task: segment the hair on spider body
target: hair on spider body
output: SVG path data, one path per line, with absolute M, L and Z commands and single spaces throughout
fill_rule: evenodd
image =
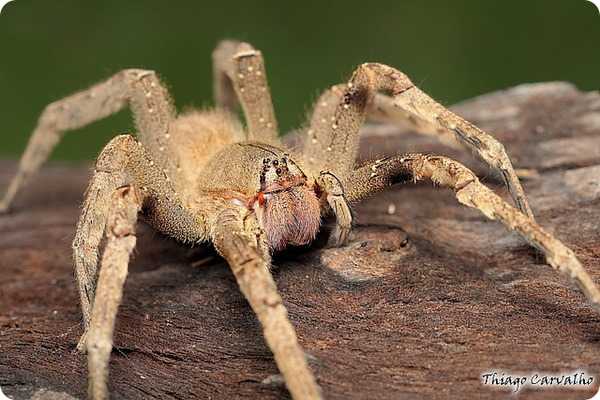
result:
M 266 235 L 270 251 L 279 251 L 290 245 L 298 246 L 308 244 L 316 237 L 321 221 L 321 202 L 318 196 L 322 192 L 315 183 L 310 181 L 299 165 L 286 151 L 274 146 L 249 142 L 235 143 L 215 156 L 214 161 L 209 162 L 205 171 L 206 182 L 210 182 L 214 191 L 217 182 L 229 182 L 235 176 L 247 176 L 248 180 L 237 188 L 246 200 L 245 202 L 249 211 L 255 213 L 261 227 Z M 212 168 L 220 164 L 227 164 L 230 168 Z

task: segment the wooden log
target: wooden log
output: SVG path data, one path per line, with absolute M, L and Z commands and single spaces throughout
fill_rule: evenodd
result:
M 312 367 L 328 399 L 469 398 L 505 398 L 509 391 L 481 385 L 481 374 L 491 370 L 519 373 L 584 371 L 596 379 L 589 390 L 559 389 L 523 389 L 524 398 L 590 398 L 600 378 L 600 318 L 568 281 L 543 264 L 543 259 L 514 234 L 472 210 L 459 206 L 449 192 L 422 185 L 397 187 L 356 207 L 358 222 L 349 246 L 328 250 L 317 243 L 309 249 L 292 249 L 275 257 L 275 278 L 302 345 L 310 355 Z M 116 325 L 115 345 L 110 364 L 110 388 L 114 399 L 288 398 L 287 392 L 268 378 L 278 373 L 257 321 L 236 286 L 234 277 L 209 247 L 189 249 L 142 226 Z M 86 397 L 86 360 L 74 349 L 81 333 L 81 315 L 73 276 L 70 244 L 90 168 L 55 164 L 43 169 L 25 194 L 19 197 L 14 213 L 0 217 L 0 387 L 12 399 L 35 399 Z M 525 188 L 539 222 L 572 248 L 596 282 L 600 283 L 600 94 L 581 92 L 567 83 L 547 83 L 522 86 L 470 100 L 453 109 L 499 138 L 524 176 Z M 476 170 L 483 181 L 505 192 L 492 172 L 459 147 L 442 145 L 437 139 L 387 125 L 371 125 L 364 128 L 361 158 L 410 151 L 441 153 L 457 158 Z M 5 187 L 17 163 L 3 160 L 0 164 L 0 189 Z

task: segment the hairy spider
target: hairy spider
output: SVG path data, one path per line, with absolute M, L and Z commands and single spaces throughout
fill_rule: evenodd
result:
M 89 89 L 46 106 L 0 207 L 6 212 L 19 189 L 42 165 L 65 131 L 75 129 L 109 115 L 129 105 L 135 118 L 139 140 L 127 134 L 113 138 L 98 156 L 73 243 L 75 270 L 81 299 L 84 331 L 77 348 L 88 351 L 89 395 L 93 399 L 107 399 L 108 364 L 115 321 L 130 258 L 136 242 L 135 229 L 138 214 L 157 230 L 187 244 L 210 241 L 227 261 L 241 289 L 261 323 L 267 343 L 294 399 L 320 399 L 322 394 L 310 370 L 270 272 L 270 254 L 289 245 L 304 245 L 314 240 L 324 215 L 334 213 L 337 223 L 331 239 L 340 246 L 347 241 L 352 223 L 351 204 L 391 185 L 426 179 L 453 190 L 458 202 L 481 211 L 488 219 L 499 220 L 545 254 L 548 264 L 573 279 L 596 309 L 600 309 L 600 293 L 571 250 L 535 223 L 522 188 L 501 143 L 437 103 L 414 85 L 406 75 L 391 67 L 376 63 L 360 64 L 347 84 L 333 86 L 317 100 L 301 151 L 288 148 L 280 141 L 261 53 L 246 43 L 223 41 L 213 53 L 216 109 L 193 111 L 177 116 L 166 90 L 153 71 L 128 69 Z M 501 173 L 518 208 L 512 207 L 480 182 L 474 173 L 459 163 L 446 157 L 423 154 L 406 154 L 380 159 L 355 167 L 360 127 L 367 116 L 377 114 L 393 121 L 408 120 L 420 131 L 449 132 L 473 150 L 486 162 Z M 245 115 L 246 128 L 234 116 L 239 102 Z M 106 240 L 98 269 L 99 247 Z

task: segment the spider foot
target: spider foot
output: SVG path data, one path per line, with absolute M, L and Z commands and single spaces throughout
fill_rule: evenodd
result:
M 11 205 L 12 200 L 12 196 L 7 192 L 4 196 L 4 197 L 0 199 L 0 215 L 10 213 L 12 210 L 12 203 Z
M 267 376 L 265 379 L 264 378 L 261 382 L 262 385 L 267 386 L 281 388 L 285 387 L 285 381 L 284 377 L 280 374 L 275 374 Z
M 285 387 L 285 379 L 282 374 L 273 374 L 268 376 L 260 382 L 262 385 L 266 386 L 282 388 Z M 316 365 L 322 365 L 319 359 L 305 351 L 304 353 L 307 363 L 308 361 L 309 366 L 313 367 Z
M 80 338 L 76 348 L 79 353 L 85 354 L 87 351 L 87 328 L 86 330 L 82 335 Z
M 346 226 L 341 225 L 338 223 L 335 227 L 330 236 L 328 243 L 328 247 L 341 247 L 347 244 L 349 240 L 351 229 L 350 225 Z

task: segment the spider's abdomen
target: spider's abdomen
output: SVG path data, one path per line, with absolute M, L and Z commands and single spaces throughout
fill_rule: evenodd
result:
M 182 114 L 171 124 L 169 133 L 174 153 L 172 155 L 178 170 L 170 177 L 176 186 L 177 191 L 185 198 L 195 195 L 194 188 L 206 165 L 218 152 L 236 142 L 243 140 L 245 134 L 239 121 L 232 115 L 225 111 L 217 109 L 195 110 Z

